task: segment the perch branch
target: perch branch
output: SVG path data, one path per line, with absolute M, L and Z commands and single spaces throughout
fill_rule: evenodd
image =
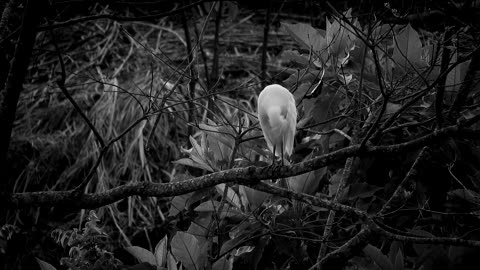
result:
M 82 194 L 77 197 L 72 196 L 74 191 L 54 191 L 32 192 L 9 194 L 0 197 L 0 204 L 9 208 L 55 206 L 60 205 L 75 208 L 95 208 L 110 204 L 133 195 L 164 197 L 180 195 L 200 189 L 214 186 L 221 183 L 235 182 L 240 184 L 255 183 L 261 180 L 283 178 L 298 175 L 315 170 L 355 155 L 359 154 L 360 145 L 356 144 L 297 164 L 285 166 L 280 165 L 264 167 L 253 166 L 242 168 L 236 168 L 198 177 L 188 180 L 172 183 L 138 183 L 120 186 L 104 192 L 95 194 Z M 480 131 L 465 129 L 457 125 L 452 125 L 435 131 L 429 134 L 410 141 L 398 144 L 383 146 L 366 146 L 360 155 L 387 155 L 415 149 L 434 143 L 441 139 L 456 136 L 469 136 L 476 137 L 480 136 Z M 113 143 L 115 139 L 106 145 Z M 124 132 L 128 132 L 128 127 Z

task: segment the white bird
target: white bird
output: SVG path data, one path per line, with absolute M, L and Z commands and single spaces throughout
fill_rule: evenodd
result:
M 273 152 L 273 157 L 280 156 L 283 164 L 284 158 L 289 156 L 292 154 L 297 121 L 297 111 L 294 97 L 287 89 L 277 84 L 273 84 L 265 87 L 260 94 L 258 98 L 258 105 L 257 110 L 261 128 L 269 149 Z

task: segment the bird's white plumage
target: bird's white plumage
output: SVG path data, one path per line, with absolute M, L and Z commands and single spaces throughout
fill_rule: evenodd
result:
M 277 84 L 266 86 L 259 95 L 257 110 L 261 128 L 268 146 L 271 151 L 275 151 L 274 155 L 280 156 L 282 153 L 282 148 L 285 155 L 289 156 L 292 154 L 297 121 L 297 112 L 294 97 L 287 89 Z

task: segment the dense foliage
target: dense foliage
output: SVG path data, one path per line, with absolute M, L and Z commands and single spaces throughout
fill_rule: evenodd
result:
M 197 1 L 161 13 L 141 7 L 122 10 L 128 3 L 109 6 L 98 4 L 72 13 L 47 14 L 35 28 L 35 45 L 17 108 L 6 164 L 9 172 L 4 184 L 0 251 L 5 268 L 31 268 L 33 263 L 43 269 L 217 269 L 457 269 L 471 269 L 480 251 L 478 210 L 480 187 L 477 179 L 480 172 L 478 76 L 480 71 L 479 26 L 468 17 L 479 10 L 475 1 L 410 4 L 395 2 L 384 5 L 344 2 L 347 6 L 301 2 L 305 9 L 285 13 L 289 5 L 272 2 L 253 13 L 251 3 Z M 280 83 L 293 93 L 299 114 L 294 154 L 286 166 L 274 164 L 260 130 L 256 113 L 257 93 L 269 83 Z M 12 19 L 2 34 L 1 49 L 13 64 L 15 39 L 23 37 L 12 30 L 13 25 L 26 29 L 15 18 L 32 4 L 11 2 Z M 457 16 L 461 10 L 469 10 L 465 19 Z M 323 11 L 306 17 L 308 9 Z M 68 21 L 77 15 L 85 20 Z M 159 0 L 158 7 L 170 8 Z M 439 21 L 432 26 L 431 15 Z M 56 13 L 61 7 L 53 3 Z

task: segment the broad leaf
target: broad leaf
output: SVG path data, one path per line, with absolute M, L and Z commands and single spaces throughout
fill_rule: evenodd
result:
M 147 263 L 154 265 L 156 265 L 156 260 L 154 254 L 148 250 L 145 249 L 141 247 L 135 246 L 130 246 L 132 247 L 127 247 L 124 249 L 128 252 L 138 260 L 139 262 L 144 263 L 144 262 Z
M 196 237 L 188 233 L 178 231 L 173 238 L 171 242 L 171 248 L 172 252 L 176 259 L 180 261 L 185 268 L 190 270 L 199 269 L 203 269 L 204 265 L 203 265 L 206 255 L 206 250 L 201 250 L 200 243 Z
M 262 191 L 259 191 L 246 186 L 241 185 L 239 188 L 243 191 L 246 196 L 249 205 L 251 210 L 253 211 L 263 204 L 263 202 L 267 200 L 271 195 Z
M 236 192 L 232 189 L 227 187 L 227 194 L 226 200 L 234 206 L 240 209 L 241 207 L 242 209 L 242 203 L 239 197 Z M 226 185 L 224 184 L 219 184 L 215 186 L 218 193 L 222 196 L 224 195 L 224 191 L 226 187 Z
M 160 241 L 159 241 L 155 248 L 155 253 L 154 253 L 156 264 L 157 266 L 162 267 L 166 264 L 167 260 L 167 248 L 168 236 L 166 236 Z
M 190 142 L 192 145 L 192 149 L 181 149 L 182 152 L 188 154 L 190 158 L 183 158 L 173 162 L 172 163 L 180 164 L 207 170 L 213 172 L 214 170 L 208 162 L 207 153 L 208 153 L 207 149 L 205 136 L 201 137 L 202 145 L 198 144 L 198 142 L 190 135 Z
M 380 24 L 376 26 L 375 26 L 371 34 L 371 38 L 377 43 L 381 42 L 382 41 L 386 41 L 390 39 L 388 39 L 393 33 L 393 28 L 391 25 L 387 24 Z
M 36 258 L 36 260 L 39 265 L 41 270 L 57 270 L 54 266 L 40 259 Z
M 397 255 L 398 251 L 401 250 L 402 243 L 399 241 L 393 241 L 390 246 L 389 252 L 388 256 L 391 262 L 394 263 Z
M 179 269 L 177 267 L 177 262 L 171 252 L 168 252 L 167 257 L 167 269 L 170 270 L 175 270 Z
M 199 163 L 194 161 L 194 160 L 187 158 L 181 158 L 181 159 L 174 161 L 171 163 L 183 165 L 200 169 L 206 170 L 210 172 L 213 172 L 213 168 L 203 162 L 203 161 Z
M 323 122 L 327 119 L 331 118 L 334 115 L 338 114 L 338 106 L 341 102 L 342 98 L 341 94 L 337 92 L 337 90 L 330 87 L 324 87 L 321 94 L 315 98 L 308 99 L 304 99 L 302 104 L 304 108 L 305 113 L 305 117 L 311 117 L 314 121 L 312 124 Z M 333 124 L 330 123 L 326 123 L 318 126 L 314 129 L 321 131 L 329 128 L 329 126 Z
M 417 254 L 420 255 L 421 255 L 426 251 L 433 245 L 429 244 L 413 244 L 413 247 Z M 436 237 L 431 233 L 423 230 L 415 229 L 409 231 L 408 232 L 419 236 L 420 237 L 425 237 L 432 238 Z
M 470 61 L 465 61 L 455 66 L 448 74 L 446 79 L 445 88 L 446 93 L 445 94 L 445 98 L 447 103 L 452 103 L 455 97 L 463 82 L 470 63 Z M 450 66 L 454 64 L 458 61 L 457 51 L 455 51 L 451 57 Z
M 288 185 L 290 189 L 296 192 L 309 194 L 312 195 L 317 191 L 320 181 L 323 177 L 327 171 L 327 167 L 323 167 L 323 168 L 313 171 L 300 175 L 288 178 Z
M 194 211 L 199 212 L 216 212 L 219 208 L 220 206 L 220 202 L 211 200 L 207 201 L 202 203 L 194 209 Z
M 458 189 L 448 192 L 448 196 L 459 200 L 463 200 L 473 205 L 477 205 L 480 204 L 480 194 L 479 194 L 472 190 L 468 189 Z
M 338 170 L 336 174 L 333 175 L 330 179 L 329 191 L 328 195 L 331 197 L 332 197 L 337 193 L 342 177 L 342 170 Z
M 413 68 L 417 68 L 423 65 L 421 64 L 422 48 L 422 44 L 417 31 L 412 28 L 409 23 L 403 30 L 394 37 L 394 51 L 392 57 L 398 67 L 402 69 L 405 72 Z M 426 65 L 426 63 L 423 64 Z
M 244 254 L 245 253 L 249 253 L 254 250 L 255 247 L 251 246 L 243 246 L 239 248 L 235 251 L 235 252 L 234 256 L 240 256 Z
M 371 258 L 382 270 L 393 270 L 393 266 L 388 257 L 383 254 L 379 249 L 370 244 L 368 244 L 363 250 L 365 254 Z
M 209 164 L 213 166 L 215 170 L 220 170 L 225 169 L 228 164 L 231 155 L 234 142 L 234 133 L 228 127 L 219 126 L 212 121 L 208 119 L 208 124 L 200 124 L 199 127 L 203 132 L 206 139 L 206 148 L 207 156 L 209 159 Z
M 169 211 L 169 216 L 175 216 L 186 208 L 188 201 L 191 197 L 193 193 L 188 193 L 182 195 L 176 196 L 172 199 L 171 204 Z
M 212 213 L 203 213 L 196 217 L 195 219 L 190 225 L 187 231 L 190 234 L 196 236 L 198 240 L 206 241 L 206 238 L 213 235 L 217 223 L 212 222 Z
M 294 62 L 303 66 L 308 66 L 310 62 L 310 61 L 309 57 L 301 54 L 298 51 L 294 50 L 286 50 L 282 53 L 281 57 L 284 61 L 289 62 Z
M 376 192 L 383 189 L 384 188 L 364 183 L 355 183 L 351 185 L 350 185 L 345 189 L 345 193 L 343 197 L 346 200 L 354 200 L 358 198 L 365 198 L 372 197 L 374 194 Z
M 326 23 L 326 41 L 328 49 L 329 54 L 333 62 L 331 63 L 335 66 L 342 66 L 348 58 L 351 51 L 355 49 L 355 42 L 356 40 L 355 31 L 353 27 L 346 23 L 342 19 L 334 18 L 332 23 L 327 18 Z M 345 15 L 355 27 L 359 30 L 360 26 L 356 20 L 349 19 L 351 16 L 351 8 L 345 14 Z
M 396 256 L 394 266 L 394 270 L 404 270 L 404 259 L 403 254 L 401 250 L 402 249 L 399 249 Z
M 231 256 L 227 259 L 228 256 L 223 256 L 223 257 L 215 262 L 212 267 L 212 270 L 232 270 L 233 268 L 234 257 L 232 256 Z
M 314 28 L 307 24 L 299 23 L 295 24 L 281 23 L 285 32 L 286 32 L 296 40 L 302 47 L 308 51 L 312 50 L 317 53 L 325 49 L 325 33 L 322 31 Z

